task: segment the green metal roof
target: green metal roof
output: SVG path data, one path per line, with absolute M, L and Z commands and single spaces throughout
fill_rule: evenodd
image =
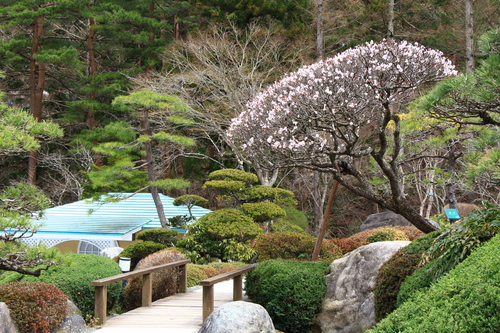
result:
M 40 220 L 42 226 L 33 238 L 69 238 L 76 239 L 85 238 L 125 240 L 132 239 L 132 234 L 142 229 L 159 228 L 161 227 L 154 202 L 150 193 L 139 193 L 120 201 L 101 204 L 89 203 L 85 200 L 75 202 L 47 209 Z M 160 195 L 167 219 L 179 215 L 190 215 L 186 206 L 174 206 L 172 203 L 175 199 L 161 194 Z M 195 205 L 192 209 L 192 215 L 198 218 L 212 211 Z M 118 193 L 126 197 L 132 193 Z M 182 232 L 182 229 L 173 229 Z

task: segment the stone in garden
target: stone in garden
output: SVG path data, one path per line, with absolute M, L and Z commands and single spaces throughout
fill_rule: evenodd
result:
M 270 317 L 266 310 L 260 305 L 248 302 L 240 301 L 236 301 L 234 302 L 226 303 L 215 309 L 205 321 L 198 333 L 232 333 L 236 332 L 241 333 L 276 333 L 274 326 Z
M 396 251 L 410 243 L 409 241 L 386 241 L 372 243 L 361 247 L 332 262 L 330 266 L 330 274 L 326 275 L 327 291 L 323 303 L 323 307 L 317 321 L 322 333 L 361 333 L 375 325 L 374 297 L 373 290 L 375 283 L 375 279 L 382 264 L 390 258 Z
M 10 315 L 10 312 L 6 304 L 7 303 L 0 302 L 0 333 L 18 333 L 19 331 L 16 326 Z

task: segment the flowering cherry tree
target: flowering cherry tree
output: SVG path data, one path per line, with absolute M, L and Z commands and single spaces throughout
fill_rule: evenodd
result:
M 345 187 L 385 208 L 401 214 L 422 231 L 429 232 L 439 227 L 424 218 L 408 203 L 403 188 L 403 176 L 399 164 L 403 147 L 400 132 L 400 118 L 398 114 L 410 100 L 414 98 L 418 87 L 456 74 L 453 64 L 440 52 L 407 42 L 384 41 L 379 43 L 371 42 L 345 51 L 335 56 L 302 68 L 287 75 L 254 97 L 247 105 L 247 109 L 232 121 L 227 131 L 228 138 L 250 158 L 257 158 L 270 169 L 286 166 L 300 166 L 333 173 L 334 178 Z M 358 159 L 370 160 L 385 180 L 386 190 L 382 191 L 370 181 L 373 174 L 360 171 Z M 349 168 L 340 169 L 339 161 L 348 162 Z

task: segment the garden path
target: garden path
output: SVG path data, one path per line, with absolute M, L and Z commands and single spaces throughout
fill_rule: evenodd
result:
M 189 288 L 187 293 L 179 293 L 153 302 L 151 307 L 144 307 L 138 308 L 117 316 L 107 318 L 106 323 L 102 328 L 97 330 L 96 333 L 157 333 L 161 332 L 176 333 L 196 333 L 201 328 L 202 322 L 202 286 Z M 215 284 L 214 307 L 216 308 L 222 304 L 233 301 L 233 279 Z

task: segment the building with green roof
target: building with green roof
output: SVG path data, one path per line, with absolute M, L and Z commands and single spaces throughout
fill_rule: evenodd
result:
M 161 227 L 155 205 L 150 193 L 138 193 L 131 196 L 131 193 L 113 193 L 126 199 L 115 202 L 98 203 L 83 200 L 47 209 L 39 220 L 42 225 L 32 237 L 24 240 L 29 244 L 43 243 L 50 247 L 56 246 L 64 252 L 88 253 L 99 254 L 101 250 L 114 247 L 125 247 L 135 239 L 135 234 L 142 230 Z M 160 194 L 166 218 L 182 215 L 190 216 L 186 206 L 173 206 L 174 198 Z M 197 219 L 212 211 L 195 205 L 191 210 L 192 215 Z M 182 228 L 171 228 L 182 234 L 187 231 Z

